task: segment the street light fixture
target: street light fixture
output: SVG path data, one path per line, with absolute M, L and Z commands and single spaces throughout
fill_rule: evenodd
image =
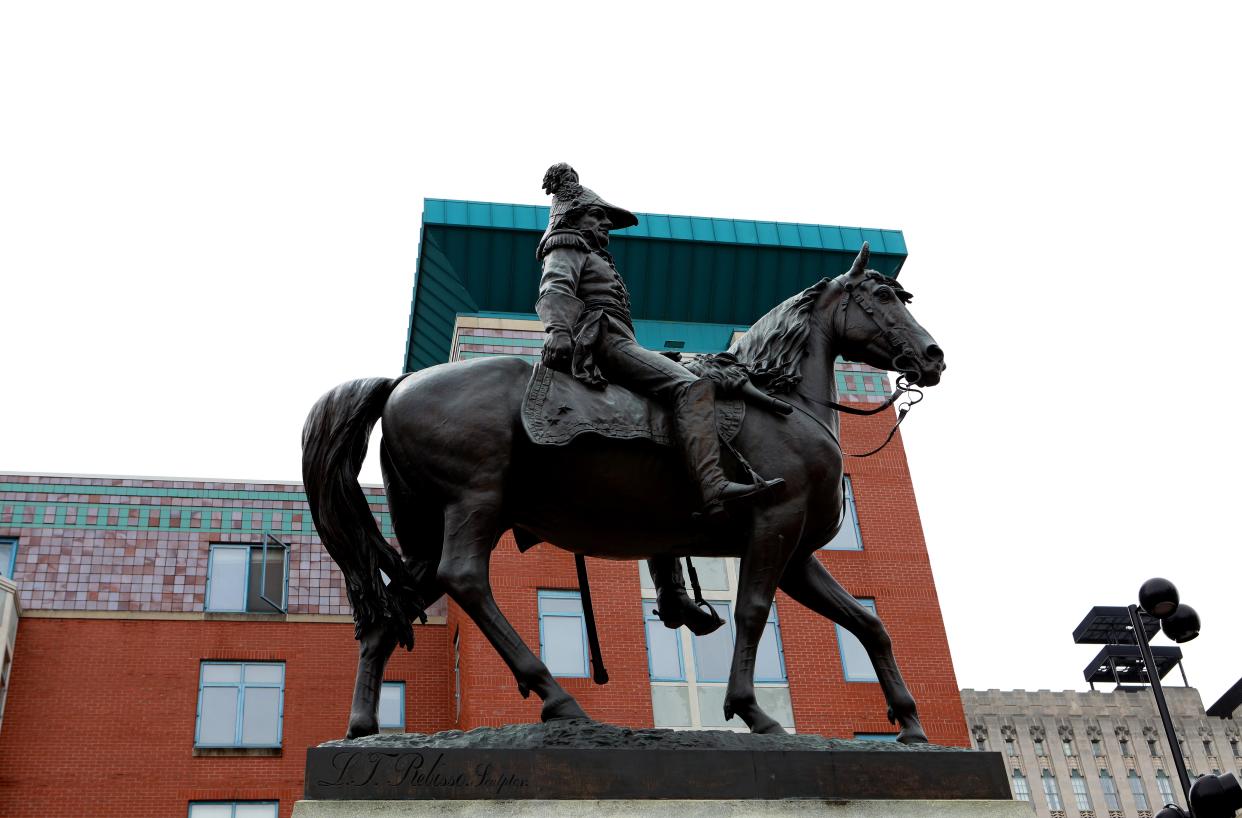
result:
M 1159 674 L 1139 611 L 1161 620 L 1161 628 L 1170 639 L 1179 644 L 1193 640 L 1199 633 L 1200 624 L 1198 614 L 1188 605 L 1182 604 L 1176 588 L 1168 579 L 1154 578 L 1144 582 L 1139 591 L 1140 606 L 1131 604 L 1128 609 L 1133 634 L 1140 650 L 1185 798 L 1189 807 L 1189 812 L 1174 804 L 1166 805 L 1155 818 L 1232 818 L 1242 806 L 1242 786 L 1231 772 L 1221 775 L 1204 775 L 1191 784 L 1168 709 Z

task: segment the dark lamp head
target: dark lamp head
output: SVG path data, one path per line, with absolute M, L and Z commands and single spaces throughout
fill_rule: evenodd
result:
M 1175 585 L 1166 579 L 1157 577 L 1145 581 L 1139 591 L 1138 597 L 1140 606 L 1148 613 L 1158 619 L 1162 620 L 1174 613 L 1177 609 L 1179 604 L 1179 595 Z
M 1192 814 L 1197 818 L 1232 818 L 1238 809 L 1242 809 L 1242 787 L 1232 772 L 1221 775 L 1206 775 L 1199 778 L 1192 787 L 1190 793 L 1190 803 Z
M 1176 643 L 1180 644 L 1191 641 L 1199 635 L 1200 621 L 1198 614 L 1192 607 L 1186 604 L 1181 604 L 1172 614 L 1162 620 L 1161 627 L 1166 636 Z
M 1176 805 L 1168 805 L 1155 814 L 1155 818 L 1189 818 L 1189 814 Z

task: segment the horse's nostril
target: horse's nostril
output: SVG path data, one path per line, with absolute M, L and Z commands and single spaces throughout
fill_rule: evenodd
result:
M 935 344 L 930 344 L 926 349 L 926 355 L 930 360 L 938 362 L 943 361 L 944 357 L 943 352 L 939 346 Z

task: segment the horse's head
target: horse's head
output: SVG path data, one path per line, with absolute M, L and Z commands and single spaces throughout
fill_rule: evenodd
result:
M 931 336 L 911 315 L 906 305 L 913 297 L 894 280 L 866 267 L 870 248 L 865 242 L 850 270 L 836 280 L 843 287 L 829 322 L 835 350 L 845 358 L 883 369 L 902 373 L 911 384 L 932 386 L 938 383 L 945 368 L 942 351 Z

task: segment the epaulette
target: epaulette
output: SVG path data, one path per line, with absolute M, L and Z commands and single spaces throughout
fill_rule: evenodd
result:
M 559 229 L 550 232 L 543 237 L 537 248 L 536 254 L 537 260 L 542 261 L 545 256 L 554 249 L 565 247 L 569 247 L 589 253 L 592 249 L 580 232 L 573 229 Z

